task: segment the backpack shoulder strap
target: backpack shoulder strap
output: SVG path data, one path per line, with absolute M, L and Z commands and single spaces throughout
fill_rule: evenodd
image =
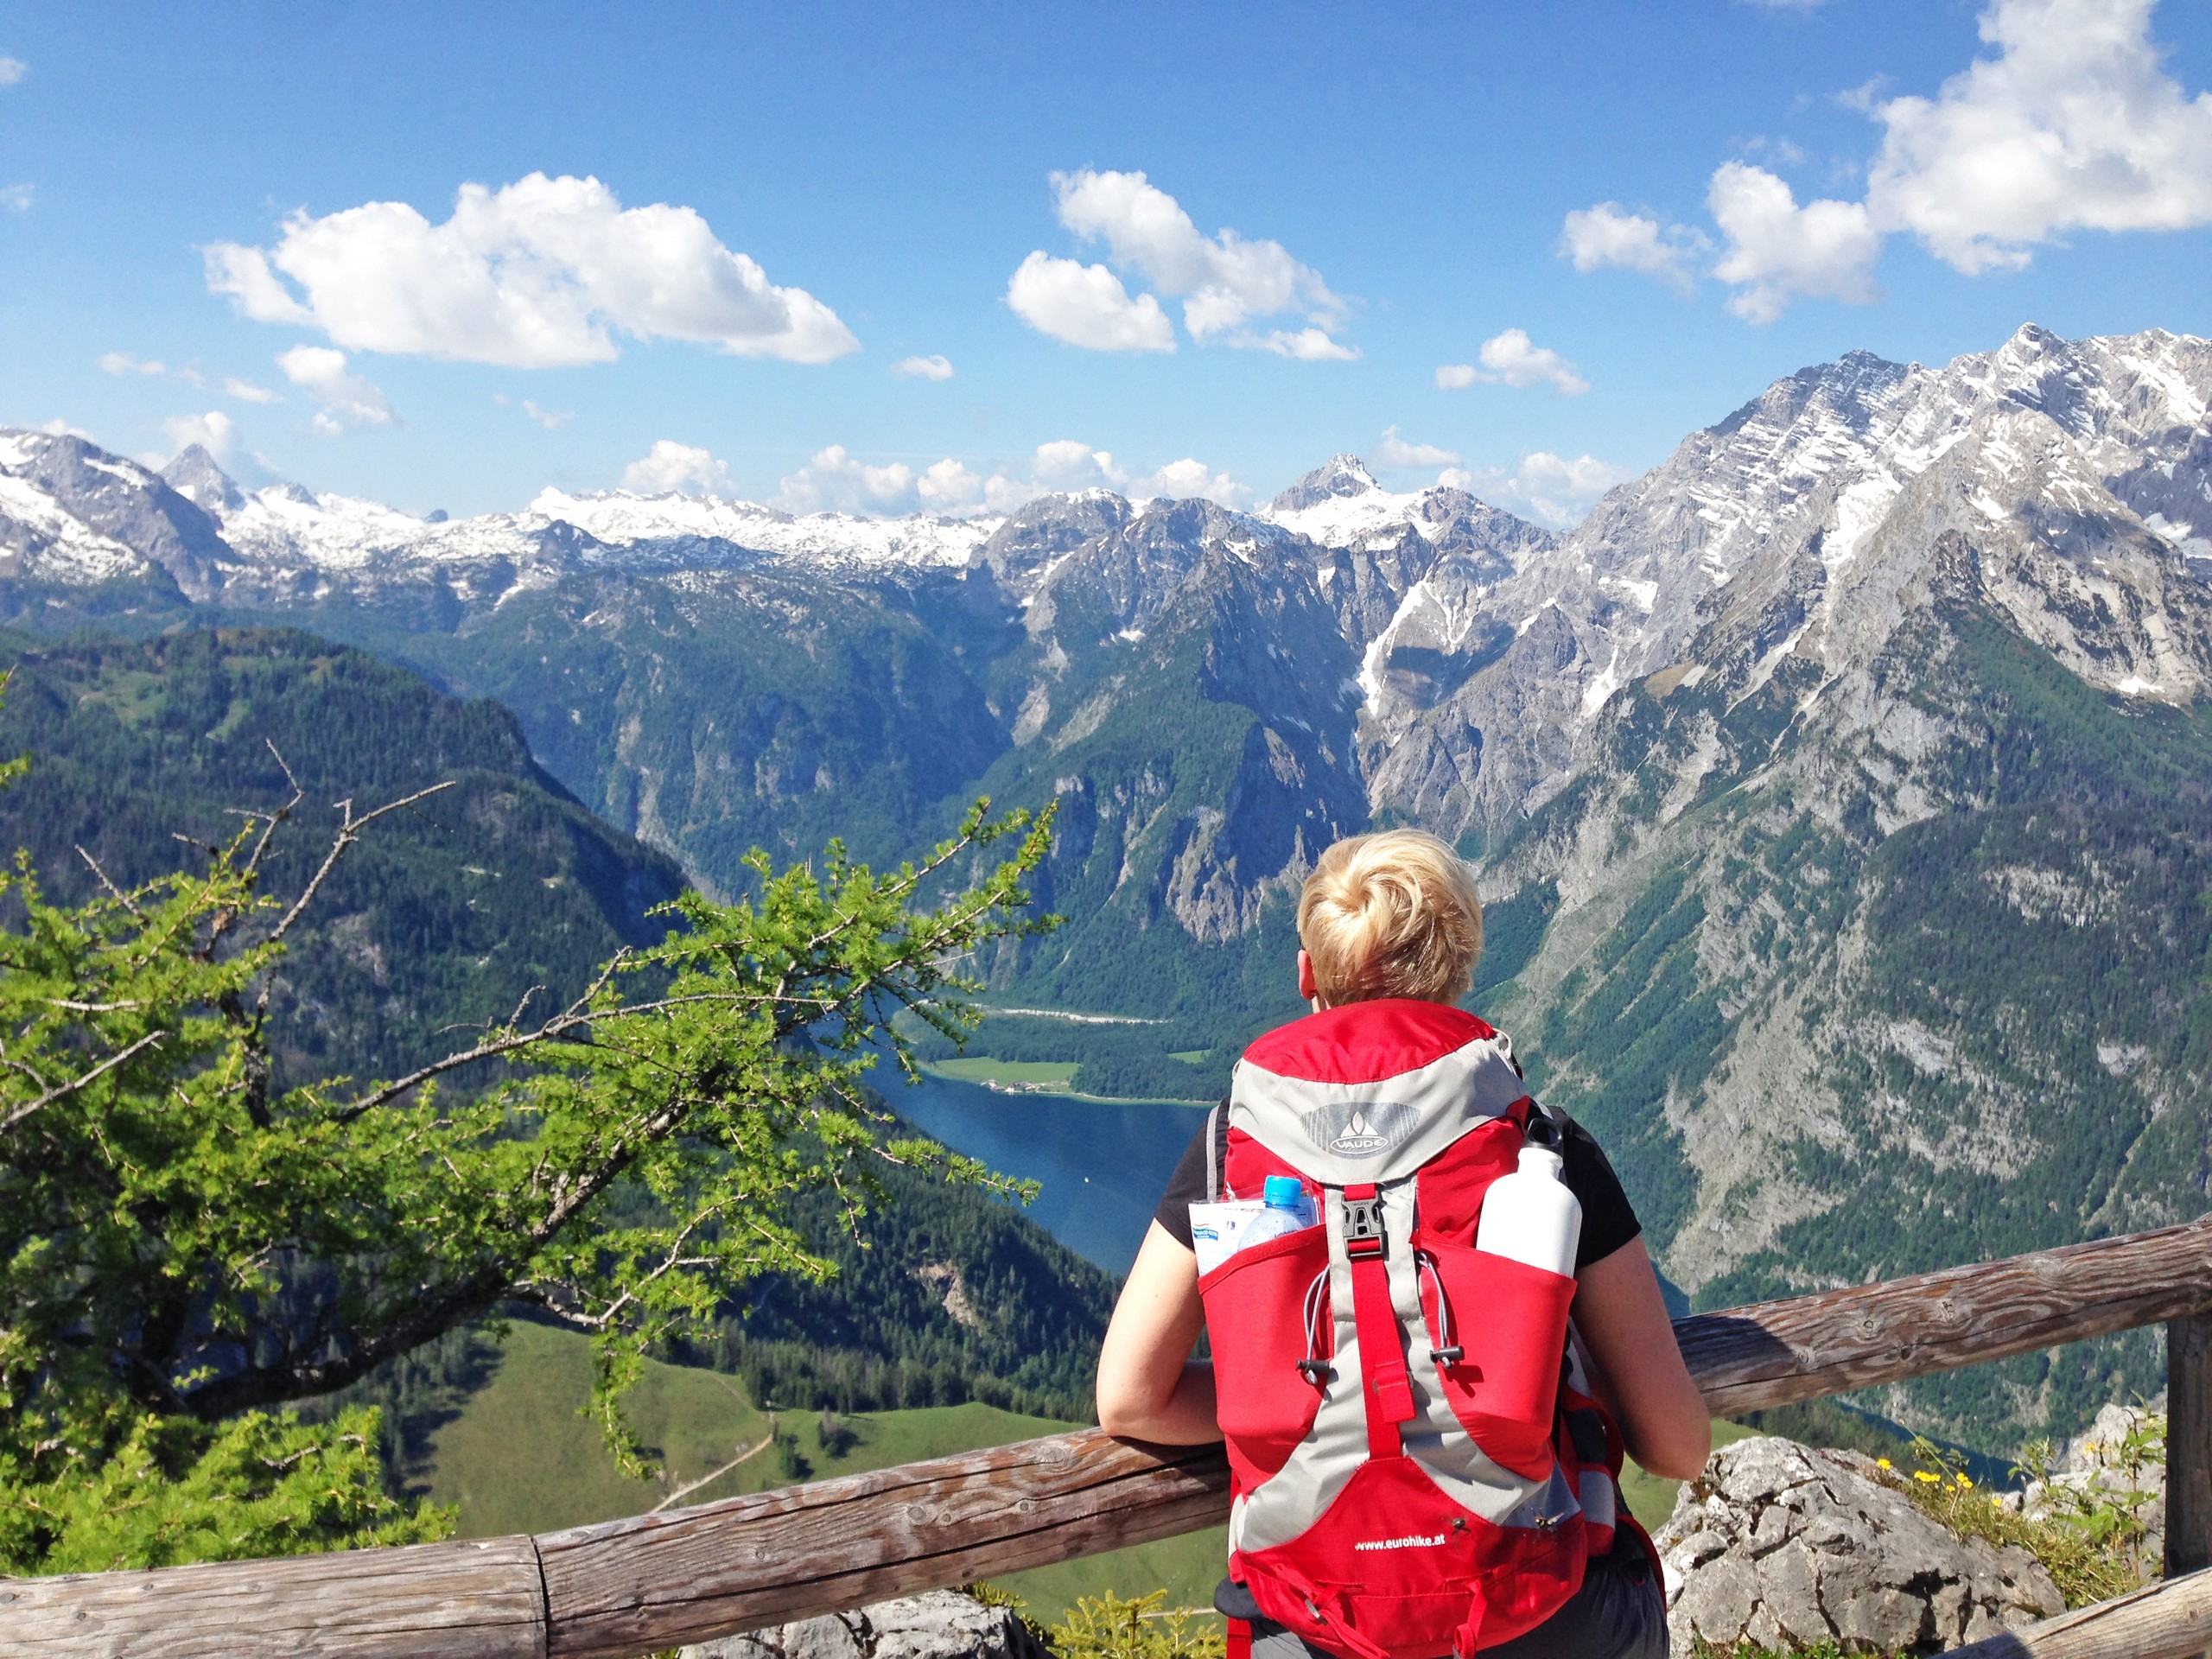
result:
M 1225 1149 L 1225 1103 L 1215 1105 L 1208 1113 L 1205 1128 L 1207 1185 L 1207 1202 L 1220 1202 L 1224 1184 Z

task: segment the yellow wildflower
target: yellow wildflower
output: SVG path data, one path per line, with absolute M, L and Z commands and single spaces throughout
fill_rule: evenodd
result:
M 1889 1459 L 1882 1458 L 1876 1460 L 1878 1467 L 1885 1471 L 1893 1470 L 1893 1465 Z
M 1940 1476 L 1927 1471 L 1916 1471 L 1914 1477 L 1916 1480 L 1929 1484 L 1939 1484 Z

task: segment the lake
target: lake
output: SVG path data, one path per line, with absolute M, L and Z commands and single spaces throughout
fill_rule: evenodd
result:
M 1127 1272 L 1169 1178 L 1207 1109 L 1169 1103 L 1106 1104 L 1042 1093 L 1003 1093 L 976 1084 L 927 1075 L 905 1089 L 885 1078 L 887 1103 L 930 1136 L 1005 1173 L 1039 1181 L 1043 1190 L 1026 1212 L 1065 1245 L 1116 1274 Z

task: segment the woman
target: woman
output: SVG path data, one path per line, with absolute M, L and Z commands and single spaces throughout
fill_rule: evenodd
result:
M 1325 853 L 1303 889 L 1299 911 L 1298 984 L 1316 1014 L 1392 998 L 1453 1006 L 1469 988 L 1481 943 L 1480 912 L 1466 868 L 1444 842 L 1419 832 L 1399 831 L 1341 841 Z M 1678 1349 L 1637 1218 L 1615 1173 L 1587 1130 L 1567 1122 L 1561 1139 L 1562 1178 L 1582 1205 L 1571 1308 L 1595 1398 L 1610 1414 L 1631 1458 L 1651 1474 L 1684 1479 L 1699 1473 L 1710 1450 L 1710 1421 Z M 1214 1366 L 1191 1357 L 1205 1320 L 1189 1209 L 1220 1179 L 1231 1114 L 1217 1112 L 1192 1141 L 1148 1230 L 1116 1307 L 1100 1357 L 1097 1392 L 1100 1425 L 1115 1435 L 1168 1445 L 1218 1440 Z M 1599 1659 L 1655 1659 L 1667 1650 L 1663 1597 L 1640 1531 L 1623 1523 L 1608 1553 L 1591 1559 L 1572 1598 L 1533 1629 L 1488 1650 L 1522 1659 L 1570 1654 Z M 1336 1651 L 1260 1619 L 1245 1586 L 1225 1580 L 1217 1604 L 1233 1620 L 1249 1621 L 1255 1645 L 1272 1659 Z

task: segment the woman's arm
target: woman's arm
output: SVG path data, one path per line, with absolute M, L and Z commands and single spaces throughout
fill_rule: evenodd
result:
M 1112 1435 L 1162 1444 L 1200 1444 L 1218 1440 L 1212 1367 L 1190 1359 L 1204 1322 L 1195 1255 L 1154 1220 L 1150 1226 L 1116 1305 L 1099 1357 L 1096 1395 L 1100 1426 Z
M 1644 1243 L 1640 1236 L 1579 1271 L 1572 1314 L 1597 1371 L 1593 1384 L 1621 1428 L 1630 1455 L 1647 1471 L 1666 1478 L 1688 1479 L 1698 1475 L 1711 1451 L 1711 1424 L 1703 1399 L 1683 1362 Z

